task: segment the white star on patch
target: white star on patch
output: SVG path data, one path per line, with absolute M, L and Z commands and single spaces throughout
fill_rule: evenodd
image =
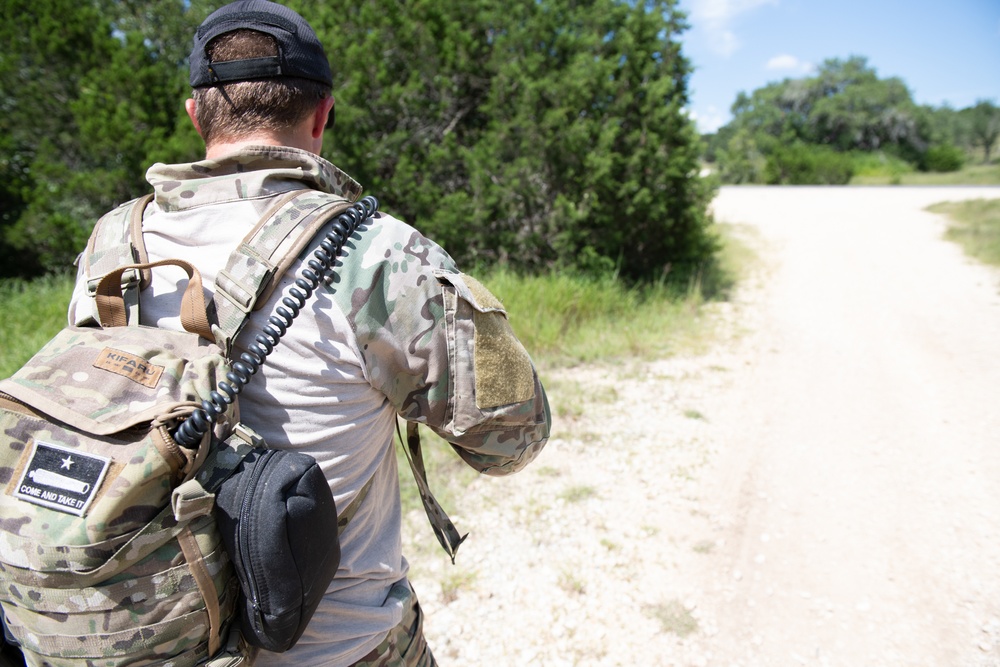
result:
M 62 464 L 59 469 L 63 469 L 70 470 L 72 465 L 75 463 L 71 457 L 66 457 L 68 458 L 62 459 Z

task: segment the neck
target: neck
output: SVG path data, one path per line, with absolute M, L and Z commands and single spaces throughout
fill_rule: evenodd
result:
M 286 132 L 262 132 L 236 137 L 221 137 L 206 146 L 206 159 L 215 159 L 237 151 L 244 147 L 252 145 L 259 145 L 289 147 L 305 150 L 318 155 L 322 145 L 322 135 L 318 138 L 313 138 L 309 132 L 303 132 L 298 127 Z

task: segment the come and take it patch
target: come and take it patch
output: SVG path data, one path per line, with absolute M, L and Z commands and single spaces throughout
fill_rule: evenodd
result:
M 13 494 L 17 498 L 35 504 L 82 517 L 87 511 L 103 480 L 111 462 L 109 458 L 77 451 L 52 444 L 34 441 L 31 456 Z

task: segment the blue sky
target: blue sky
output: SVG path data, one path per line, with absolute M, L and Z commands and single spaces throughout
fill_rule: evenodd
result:
M 831 57 L 845 59 L 853 55 L 865 56 L 880 78 L 896 76 L 904 80 L 917 103 L 938 106 L 947 103 L 954 108 L 965 108 L 984 98 L 1000 104 L 1000 0 L 738 0 L 679 0 L 679 7 L 688 14 L 689 30 L 682 35 L 682 50 L 696 68 L 691 78 L 691 112 L 702 132 L 713 131 L 730 119 L 729 109 L 739 91 L 750 92 L 771 82 L 810 75 L 816 65 Z

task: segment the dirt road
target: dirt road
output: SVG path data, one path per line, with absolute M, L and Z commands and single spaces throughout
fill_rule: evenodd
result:
M 935 201 L 1000 197 L 1000 188 L 724 188 L 714 204 L 718 220 L 737 224 L 761 255 L 761 269 L 718 316 L 726 334 L 708 354 L 612 368 L 578 368 L 548 378 L 562 415 L 555 436 L 535 467 L 507 480 L 477 479 L 456 502 L 455 521 L 472 534 L 453 567 L 438 555 L 417 548 L 413 578 L 429 615 L 427 634 L 442 665 L 659 665 L 1000 666 L 1000 272 L 974 263 L 941 237 L 944 221 L 922 209 Z

